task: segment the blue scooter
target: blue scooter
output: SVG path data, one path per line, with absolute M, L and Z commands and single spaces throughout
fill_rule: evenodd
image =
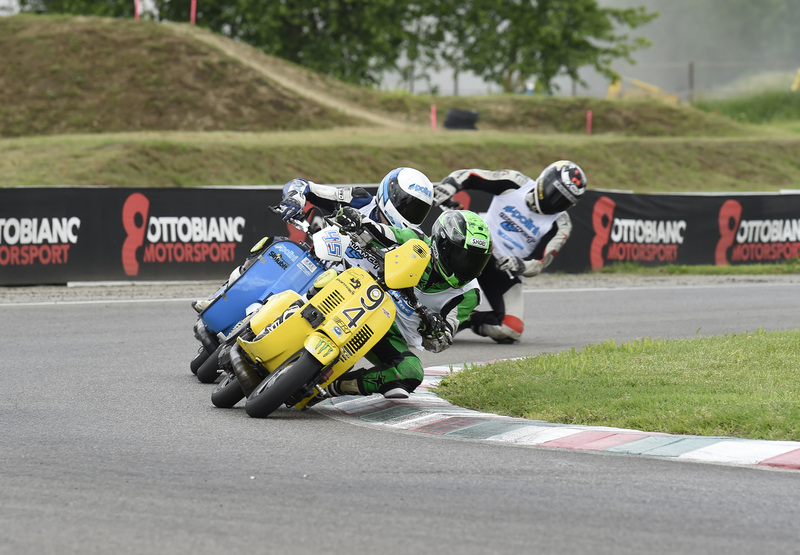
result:
M 190 368 L 202 383 L 213 383 L 218 377 L 217 349 L 220 343 L 220 335 L 226 337 L 236 324 L 245 318 L 247 314 L 259 308 L 273 294 L 288 290 L 296 291 L 302 294 L 309 290 L 315 280 L 326 268 L 312 253 L 308 244 L 294 242 L 285 237 L 263 238 L 252 250 L 252 254 L 208 300 L 203 302 L 198 319 L 194 326 L 194 335 L 201 344 L 197 354 L 190 364 Z

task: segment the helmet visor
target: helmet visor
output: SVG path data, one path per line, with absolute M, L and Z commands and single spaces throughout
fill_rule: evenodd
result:
M 557 188 L 552 180 L 546 180 L 540 183 L 541 193 L 538 198 L 538 202 L 540 210 L 543 214 L 555 214 L 564 211 L 571 207 L 574 203 Z
M 566 210 L 572 206 L 573 204 L 568 198 L 564 196 L 553 187 L 551 185 L 549 194 L 545 193 L 544 198 L 540 200 L 540 206 L 544 214 L 555 214 Z
M 431 207 L 430 203 L 416 197 L 402 190 L 400 186 L 389 188 L 389 201 L 394 207 L 405 219 L 414 224 L 421 224 L 428 214 Z
M 459 287 L 463 286 L 480 275 L 491 256 L 491 252 L 481 252 L 469 250 L 462 247 L 458 247 L 449 241 L 443 241 L 439 248 L 439 253 L 438 261 L 449 284 Z

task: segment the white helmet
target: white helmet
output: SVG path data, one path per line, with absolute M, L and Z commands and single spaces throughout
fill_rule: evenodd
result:
M 389 225 L 400 228 L 418 228 L 427 216 L 433 203 L 433 187 L 429 179 L 421 172 L 415 169 L 406 167 L 400 167 L 389 172 L 380 183 L 376 196 L 376 202 L 379 210 L 389 223 Z

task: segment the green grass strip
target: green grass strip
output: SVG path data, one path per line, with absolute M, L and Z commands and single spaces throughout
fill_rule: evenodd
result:
M 684 340 L 645 339 L 619 344 L 612 340 L 581 349 L 467 367 L 446 377 L 438 387 L 438 394 L 451 403 L 476 410 L 535 420 L 577 425 L 604 426 L 677 434 L 777 440 L 800 440 L 800 330 L 759 332 Z

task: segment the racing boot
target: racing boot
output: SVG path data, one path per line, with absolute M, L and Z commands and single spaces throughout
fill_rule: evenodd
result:
M 326 391 L 330 397 L 338 397 L 348 395 L 365 395 L 359 387 L 357 377 L 348 376 L 349 373 L 345 373 L 344 375 L 327 386 Z
M 332 382 L 325 390 L 332 397 L 337 397 L 347 395 L 367 395 L 359 386 L 358 379 L 341 379 Z M 399 384 L 386 384 L 387 390 L 380 393 L 387 399 L 405 399 L 409 397 L 409 392 Z M 393 388 L 387 386 L 395 385 Z
M 407 399 L 410 394 L 406 389 L 399 385 L 395 386 L 383 392 L 382 394 L 385 398 L 390 399 Z
M 522 321 L 518 318 L 512 315 L 508 314 L 501 316 L 496 312 L 489 311 L 485 312 L 473 312 L 468 320 L 470 329 L 477 335 L 485 337 L 489 337 L 499 344 L 513 344 L 519 342 L 522 333 L 523 325 Z M 463 329 L 464 324 L 458 328 Z

